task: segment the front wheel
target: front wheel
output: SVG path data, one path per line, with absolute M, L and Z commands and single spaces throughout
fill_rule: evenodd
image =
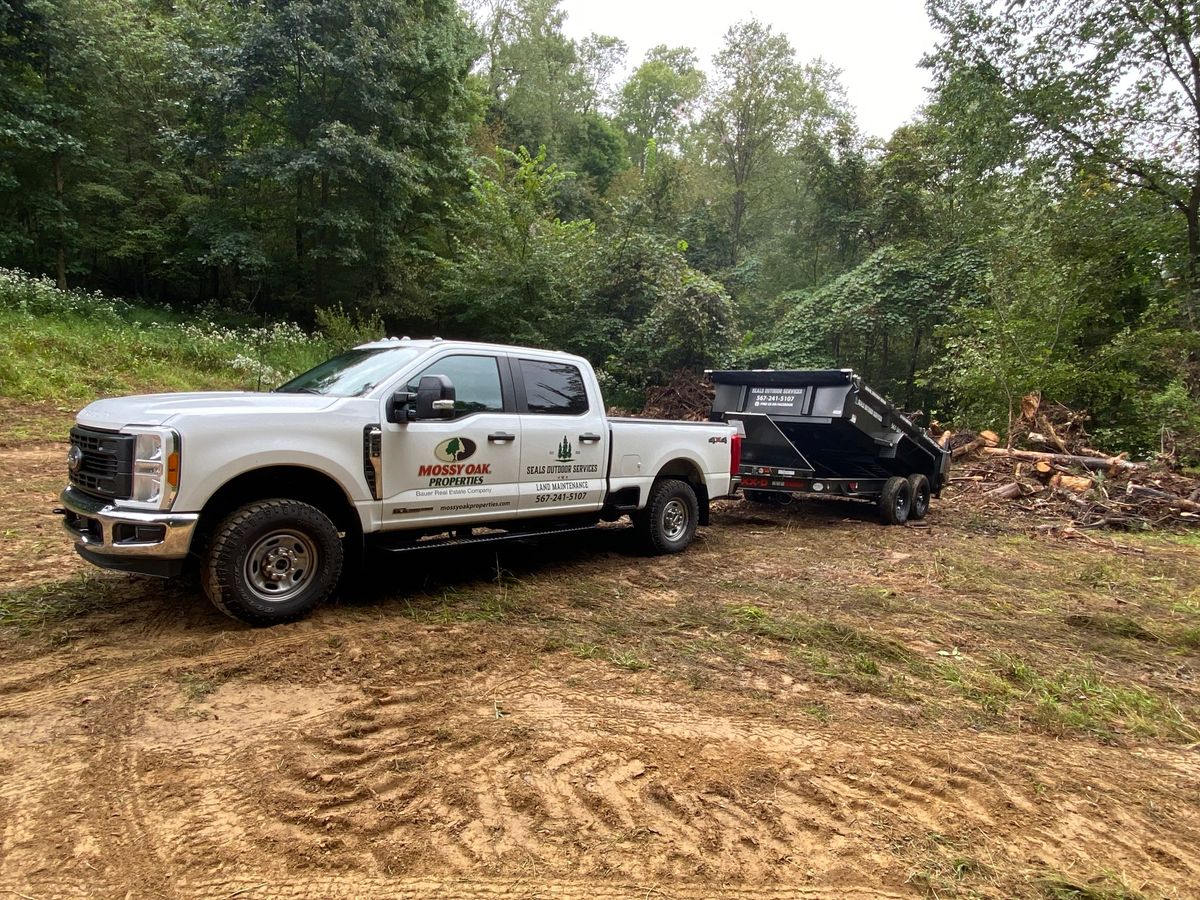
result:
M 212 536 L 201 569 L 202 587 L 212 603 L 227 615 L 253 625 L 273 625 L 303 617 L 332 593 L 338 582 L 343 564 L 343 548 L 336 527 L 320 509 L 302 502 L 283 498 L 258 501 L 235 510 L 218 525 Z
M 648 549 L 655 554 L 675 553 L 684 550 L 694 538 L 699 520 L 699 504 L 694 490 L 687 482 L 676 479 L 661 479 L 652 486 L 646 507 L 632 518 Z

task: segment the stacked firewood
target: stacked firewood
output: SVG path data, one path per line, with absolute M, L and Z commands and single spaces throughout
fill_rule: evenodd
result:
M 988 504 L 1002 502 L 1031 515 L 1060 521 L 1065 519 L 1079 527 L 1143 528 L 1176 525 L 1200 525 L 1200 480 L 1175 473 L 1160 464 L 1131 461 L 1126 453 L 1113 454 L 1096 448 L 1084 429 L 1087 415 L 1058 404 L 1043 403 L 1039 394 L 1023 397 L 1020 417 L 1013 425 L 1007 447 L 994 432 L 956 432 L 939 429 L 930 433 L 950 450 L 955 463 L 950 484 Z

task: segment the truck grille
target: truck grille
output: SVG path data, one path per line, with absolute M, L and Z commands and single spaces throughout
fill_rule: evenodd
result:
M 76 426 L 70 431 L 71 444 L 81 451 L 80 465 L 68 473 L 70 482 L 74 487 L 96 496 L 111 499 L 126 499 L 131 495 L 133 461 L 135 437 Z

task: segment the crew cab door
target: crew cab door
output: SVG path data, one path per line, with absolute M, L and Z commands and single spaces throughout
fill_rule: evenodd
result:
M 597 391 L 589 388 L 584 371 L 574 362 L 512 355 L 510 359 L 518 406 L 522 414 L 522 442 L 520 472 L 520 509 L 523 515 L 542 515 L 586 512 L 601 509 L 605 495 L 609 438 L 606 416 Z
M 498 354 L 452 351 L 423 368 L 397 389 L 415 392 L 423 376 L 445 375 L 455 387 L 454 418 L 413 420 L 392 423 L 382 419 L 382 523 L 385 530 L 480 521 L 513 518 L 519 503 L 519 472 L 521 445 L 521 420 L 518 416 L 507 356 Z

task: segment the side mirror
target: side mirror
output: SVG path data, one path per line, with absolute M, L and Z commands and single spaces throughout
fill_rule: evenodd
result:
M 435 418 L 452 419 L 455 413 L 454 404 L 456 396 L 455 388 L 450 378 L 444 375 L 428 375 L 421 377 L 415 399 L 415 418 L 420 419 L 431 419 Z
M 386 405 L 386 417 L 388 422 L 395 424 L 403 423 L 409 419 L 410 405 L 417 395 L 408 391 L 400 390 L 395 392 L 388 399 Z

